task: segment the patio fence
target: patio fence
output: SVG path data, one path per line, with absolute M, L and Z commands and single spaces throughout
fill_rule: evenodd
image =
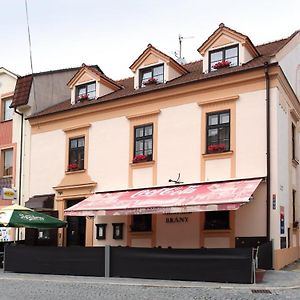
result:
M 44 247 L 16 245 L 10 245 L 5 248 L 4 267 L 5 271 L 25 273 L 95 276 L 162 279 L 221 282 L 244 283 L 252 283 L 253 279 L 253 253 L 252 248 L 214 249 L 174 249 L 152 248 L 110 247 L 69 247 L 65 248 L 59 247 Z

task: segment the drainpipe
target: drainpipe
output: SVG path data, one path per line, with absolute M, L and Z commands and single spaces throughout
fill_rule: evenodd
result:
M 21 201 L 22 183 L 22 179 L 23 161 L 22 157 L 23 155 L 23 128 L 24 118 L 24 114 L 17 111 L 16 107 L 15 106 L 14 111 L 15 113 L 21 116 L 21 129 L 20 146 L 20 150 L 19 167 L 19 182 L 18 201 L 18 205 L 21 205 Z M 20 239 L 19 232 L 20 234 L 19 228 L 17 228 L 17 234 L 18 240 Z
M 267 237 L 267 241 L 270 241 L 270 207 L 271 185 L 271 167 L 270 146 L 270 88 L 269 67 L 269 63 L 265 61 L 264 67 L 265 65 L 264 74 L 265 72 L 266 93 L 266 134 L 267 150 L 266 154 L 267 164 L 267 179 L 266 177 L 267 183 L 267 214 L 266 219 Z

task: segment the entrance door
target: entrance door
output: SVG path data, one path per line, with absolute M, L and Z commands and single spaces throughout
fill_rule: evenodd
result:
M 71 217 L 67 217 L 68 226 L 67 227 L 67 246 L 85 246 L 85 237 L 86 221 L 85 217 L 81 217 L 73 216 Z M 80 199 L 82 200 L 68 200 L 67 203 L 67 208 L 68 208 L 78 203 L 84 199 Z

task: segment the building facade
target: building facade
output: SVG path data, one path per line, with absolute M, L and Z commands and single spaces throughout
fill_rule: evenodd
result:
M 247 36 L 220 24 L 219 28 L 197 49 L 204 59 L 183 66 L 150 44 L 131 66 L 134 77 L 117 81 L 110 79 L 98 67 L 83 65 L 67 83 L 69 98 L 41 111 L 32 112 L 28 117 L 30 149 L 26 158 L 27 169 L 24 173 L 24 201 L 36 195 L 56 194 L 54 205 L 61 219 L 66 218 L 69 226 L 59 231 L 57 244 L 61 246 L 76 245 L 93 246 L 114 245 L 138 247 L 209 248 L 221 248 L 249 246 L 257 246 L 272 239 L 274 252 L 273 265 L 278 269 L 299 257 L 299 127 L 300 105 L 298 99 L 300 91 L 300 36 L 298 31 L 289 37 L 276 42 L 255 46 Z M 159 212 L 150 214 L 130 213 L 119 213 L 115 215 L 103 215 L 103 209 L 93 214 L 70 214 L 66 217 L 65 211 L 92 195 L 99 192 L 99 203 L 104 192 L 109 192 L 112 196 L 132 189 L 144 192 L 153 187 L 174 187 L 174 182 L 187 188 L 210 182 L 220 195 L 224 192 L 225 182 L 259 180 L 259 184 L 249 196 L 245 204 L 235 208 L 219 209 L 206 207 L 206 210 L 180 212 L 176 214 Z
M 14 110 L 10 107 L 14 93 L 17 76 L 13 73 L 2 67 L 0 70 L 0 208 L 11 204 L 14 199 L 16 194 L 14 189 L 16 185 L 16 143 L 13 143 L 12 137 L 13 125 L 13 116 Z M 0 242 L 9 241 L 13 240 L 14 234 L 14 230 L 12 229 L 0 228 Z

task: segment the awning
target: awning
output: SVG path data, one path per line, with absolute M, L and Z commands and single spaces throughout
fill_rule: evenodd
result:
M 242 205 L 250 201 L 250 198 L 262 179 L 249 179 L 245 180 L 238 180 L 223 182 L 184 185 L 169 187 L 153 188 L 112 192 L 106 193 L 98 193 L 91 196 L 77 204 L 65 210 L 65 216 L 84 216 L 107 215 L 122 215 L 143 214 L 166 213 L 177 213 L 207 211 L 230 210 L 236 210 Z
M 54 205 L 54 194 L 48 194 L 46 195 L 36 195 L 30 198 L 29 199 L 29 200 L 25 202 L 25 207 L 32 209 L 42 210 L 43 209 L 47 210 L 48 209 L 53 209 Z

